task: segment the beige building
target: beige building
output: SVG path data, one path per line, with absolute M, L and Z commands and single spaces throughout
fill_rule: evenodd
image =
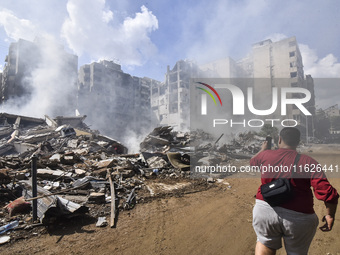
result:
M 310 75 L 304 76 L 302 57 L 295 37 L 291 37 L 273 43 L 270 39 L 253 44 L 251 54 L 237 63 L 243 67 L 245 71 L 250 77 L 254 78 L 254 102 L 261 102 L 256 106 L 259 108 L 268 109 L 272 103 L 272 88 L 275 87 L 279 89 L 283 87 L 294 87 L 307 88 L 311 93 L 311 100 L 305 104 L 306 109 L 313 114 L 315 113 L 315 106 L 314 83 L 312 78 Z M 282 116 L 279 107 L 270 118 L 288 119 L 292 119 L 296 120 L 301 128 L 302 133 L 308 126 L 308 131 L 313 125 L 313 121 L 311 117 L 307 117 L 294 105 L 287 105 L 287 112 L 286 116 Z M 303 95 L 296 93 L 290 96 L 293 98 L 298 98 Z

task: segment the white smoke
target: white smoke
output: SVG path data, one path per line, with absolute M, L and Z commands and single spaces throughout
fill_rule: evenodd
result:
M 57 115 L 66 115 L 74 112 L 75 102 L 77 71 L 77 58 L 69 54 L 66 54 L 62 46 L 46 38 L 40 38 L 34 42 L 39 48 L 38 52 L 33 52 L 37 55 L 32 56 L 30 51 L 20 51 L 20 57 L 28 62 L 32 61 L 31 66 L 35 60 L 39 59 L 39 64 L 31 69 L 31 73 L 24 77 L 23 81 L 23 85 L 31 94 L 21 97 L 14 97 L 9 99 L 3 106 L 2 111 L 19 114 L 31 116 L 41 117 L 47 114 L 53 117 Z M 74 59 L 73 64 L 74 70 L 70 69 L 70 64 L 68 58 Z
M 158 28 L 158 19 L 144 6 L 141 7 L 141 12 L 137 12 L 135 17 L 127 17 L 121 24 L 118 19 L 115 19 L 113 12 L 105 7 L 105 0 L 69 0 L 67 4 L 68 17 L 64 22 L 62 28 L 62 36 L 66 41 L 70 48 L 80 56 L 85 52 L 90 53 L 92 59 L 119 59 L 122 64 L 129 65 L 142 65 L 146 59 L 150 58 L 157 52 L 157 48 L 152 42 L 150 38 L 150 33 Z
M 65 108 L 75 108 L 74 99 L 69 95 L 75 95 L 75 77 L 67 75 L 65 71 L 64 50 L 58 43 L 65 39 L 66 45 L 80 57 L 84 55 L 94 60 L 103 59 L 119 59 L 122 64 L 129 65 L 140 65 L 157 52 L 157 48 L 150 39 L 150 34 L 158 28 L 158 20 L 145 6 L 141 6 L 141 11 L 130 17 L 125 14 L 124 18 L 121 22 L 107 6 L 105 0 L 68 0 L 65 8 L 64 3 L 59 1 L 53 3 L 56 7 L 55 13 L 48 14 L 55 19 L 53 25 L 47 20 L 43 22 L 47 15 L 33 7 L 32 14 L 22 12 L 24 8 L 13 3 L 7 5 L 13 7 L 17 12 L 7 9 L 0 9 L 0 23 L 9 39 L 14 42 L 20 39 L 32 41 L 37 37 L 46 39 L 41 41 L 39 65 L 25 79 L 25 85 L 31 89 L 31 96 L 21 99 L 17 98 L 9 99 L 1 110 L 14 113 L 40 117 L 46 114 L 54 115 L 59 114 L 66 115 Z M 63 8 L 66 14 L 61 15 Z M 57 28 L 59 23 L 59 33 Z
M 275 42 L 288 38 L 288 36 L 284 34 L 280 33 L 274 33 L 272 34 L 271 34 L 265 37 L 264 40 L 269 39 L 273 42 Z
M 229 56 L 236 59 L 243 57 L 250 47 L 251 43 L 254 43 L 259 33 L 258 31 L 248 31 L 250 27 L 256 26 L 260 29 L 262 24 L 257 17 L 262 17 L 268 8 L 267 2 L 263 0 L 255 1 L 242 1 L 242 4 L 236 4 L 232 1 L 217 0 L 212 4 L 209 2 L 205 2 L 190 9 L 186 15 L 185 22 L 183 22 L 183 42 L 181 42 L 181 47 L 187 49 L 187 58 L 196 60 L 199 63 L 205 63 Z M 192 35 L 192 30 L 197 33 Z

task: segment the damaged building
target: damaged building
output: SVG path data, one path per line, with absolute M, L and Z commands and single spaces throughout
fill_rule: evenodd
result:
M 164 82 L 157 81 L 150 78 L 139 78 L 124 72 L 119 64 L 106 60 L 84 65 L 77 71 L 77 57 L 67 53 L 61 47 L 57 48 L 60 53 L 64 73 L 71 73 L 70 77 L 78 76 L 78 86 L 77 91 L 71 91 L 65 96 L 70 97 L 70 105 L 59 105 L 59 115 L 72 115 L 76 108 L 80 114 L 87 115 L 87 121 L 91 127 L 117 139 L 130 134 L 130 132 L 144 134 L 150 131 L 156 125 L 169 125 L 181 130 L 189 127 L 190 104 L 189 93 L 190 78 L 248 78 L 253 80 L 255 102 L 265 102 L 269 105 L 263 105 L 262 109 L 268 109 L 271 102 L 271 91 L 273 87 L 299 87 L 308 89 L 311 93 L 311 99 L 305 106 L 313 116 L 315 112 L 314 82 L 312 77 L 304 74 L 301 54 L 295 37 L 291 37 L 275 42 L 269 39 L 253 44 L 251 52 L 244 58 L 236 61 L 229 57 L 200 65 L 188 60 L 177 61 L 173 68 L 167 67 Z M 21 39 L 17 42 L 11 44 L 1 80 L 0 103 L 5 104 L 10 98 L 17 97 L 28 99 L 31 93 L 31 86 L 29 82 L 32 72 L 41 65 L 42 48 L 47 44 L 40 40 L 29 42 Z M 304 136 L 310 136 L 313 132 L 314 127 L 313 118 L 308 118 L 292 105 L 288 105 L 286 117 L 297 122 Z M 281 118 L 279 109 L 269 117 L 274 119 Z M 69 79 L 69 87 L 75 85 Z
M 169 125 L 174 127 L 179 130 L 184 129 L 189 127 L 190 103 L 189 105 L 190 96 L 189 92 L 190 78 L 199 77 L 200 73 L 200 70 L 194 62 L 186 60 L 179 60 L 171 70 L 168 65 L 164 83 L 158 84 L 154 84 L 151 89 L 151 102 L 153 111 L 156 115 L 159 121 L 160 125 Z
M 143 130 L 149 130 L 151 124 L 150 87 L 155 81 L 149 78 L 143 78 L 135 77 L 123 72 L 120 65 L 111 61 L 104 60 L 81 66 L 79 72 L 78 92 L 77 99 L 79 112 L 87 115 L 88 122 L 95 128 L 99 129 L 104 133 L 112 136 L 118 138 L 126 134 L 127 130 L 138 132 L 143 132 Z M 110 119 L 110 123 L 106 122 Z
M 78 57 L 75 55 L 67 53 L 62 46 L 52 41 L 40 38 L 36 38 L 33 42 L 21 39 L 10 44 L 9 51 L 5 59 L 5 63 L 2 76 L 0 95 L 0 104 L 3 104 L 11 99 L 15 99 L 18 107 L 22 106 L 31 99 L 31 97 L 34 92 L 34 78 L 39 75 L 37 70 L 42 70 L 46 72 L 47 70 L 52 69 L 59 74 L 62 74 L 63 78 L 60 82 L 67 83 L 62 86 L 67 86 L 75 90 L 78 70 Z M 59 114 L 61 114 L 70 108 L 74 109 L 76 105 L 71 103 L 75 102 L 75 92 L 72 96 L 71 92 L 68 96 L 70 100 L 68 106 L 59 106 L 60 110 Z M 46 85 L 55 83 L 55 76 L 51 75 L 44 82 Z M 57 61 L 52 55 L 46 54 L 52 52 L 58 57 Z M 58 65 L 58 70 L 56 70 L 56 62 Z
M 190 61 L 184 60 L 178 61 L 171 70 L 168 66 L 165 81 L 156 87 L 152 87 L 151 102 L 153 111 L 157 116 L 161 125 L 175 125 L 182 129 L 188 123 L 189 109 L 190 107 L 188 86 L 191 78 L 249 78 L 251 85 L 254 89 L 254 102 L 261 102 L 261 109 L 269 109 L 271 105 L 272 92 L 272 88 L 293 87 L 305 88 L 311 92 L 311 99 L 304 105 L 313 116 L 315 113 L 315 105 L 314 82 L 311 75 L 304 75 L 302 57 L 295 37 L 290 37 L 273 43 L 270 39 L 253 44 L 250 54 L 246 57 L 237 61 L 229 57 L 197 66 Z M 298 124 L 303 136 L 311 136 L 314 125 L 313 118 L 308 118 L 294 105 L 287 105 L 287 119 L 294 119 Z M 281 114 L 278 109 L 270 116 L 265 116 L 274 119 L 281 119 Z M 298 97 L 302 95 L 295 93 L 293 96 Z

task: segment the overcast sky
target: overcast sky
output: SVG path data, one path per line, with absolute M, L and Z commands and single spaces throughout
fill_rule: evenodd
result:
M 203 63 L 229 56 L 236 60 L 246 56 L 250 51 L 252 44 L 267 38 L 277 40 L 296 35 L 303 57 L 305 74 L 310 74 L 314 77 L 340 77 L 340 18 L 340 1 L 336 0 L 289 0 L 285 1 L 277 0 L 212 0 L 208 1 L 198 0 L 174 0 L 170 1 L 158 0 L 141 1 L 135 0 L 29 0 L 0 0 L 0 65 L 3 67 L 9 44 L 21 38 L 31 41 L 37 36 L 43 36 L 54 39 L 64 46 L 67 51 L 79 56 L 79 66 L 101 59 L 117 60 L 122 66 L 123 71 L 139 77 L 149 77 L 163 81 L 167 66 L 173 67 L 179 59 L 188 59 Z

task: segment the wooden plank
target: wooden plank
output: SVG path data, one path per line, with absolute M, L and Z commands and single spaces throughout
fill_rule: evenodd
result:
M 110 222 L 110 226 L 111 228 L 115 226 L 116 207 L 115 204 L 115 190 L 114 185 L 112 181 L 111 174 L 109 170 L 107 170 L 107 172 L 110 184 L 111 200 L 111 211 Z

